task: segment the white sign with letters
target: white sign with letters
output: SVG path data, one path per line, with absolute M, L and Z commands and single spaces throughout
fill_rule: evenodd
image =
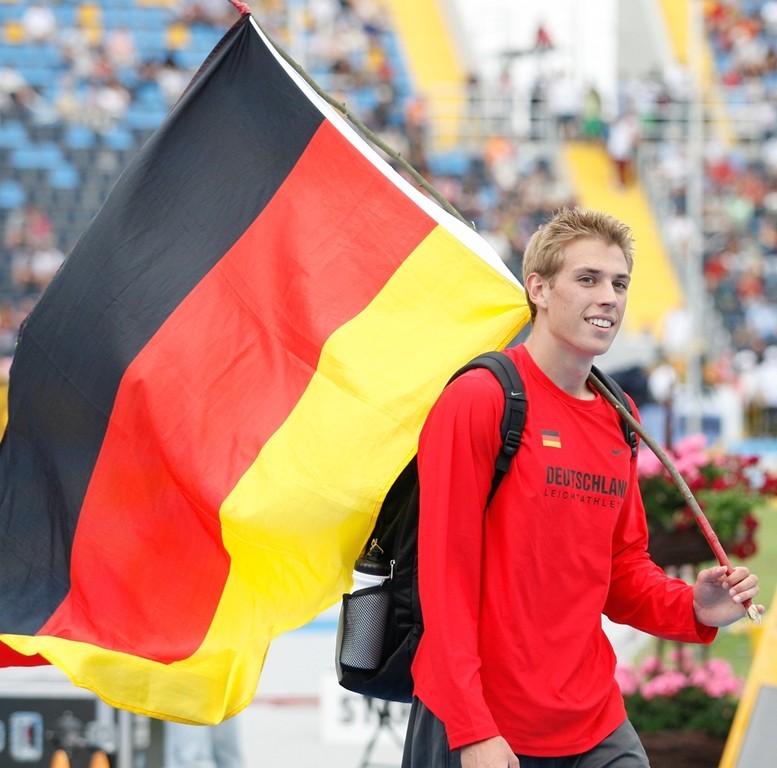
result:
M 321 735 L 323 742 L 333 744 L 355 744 L 366 743 L 381 728 L 391 732 L 387 736 L 394 741 L 404 739 L 411 705 L 372 699 L 350 692 L 339 685 L 335 673 L 322 675 L 320 698 Z

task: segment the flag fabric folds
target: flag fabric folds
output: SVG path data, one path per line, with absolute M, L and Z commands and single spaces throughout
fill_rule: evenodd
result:
M 349 588 L 351 567 L 389 486 L 412 456 L 425 414 L 452 371 L 477 352 L 505 345 L 529 319 L 523 291 L 486 242 L 403 180 L 278 55 L 249 14 L 244 14 L 214 50 L 169 115 L 128 166 L 22 328 L 10 375 L 8 424 L 0 449 L 0 664 L 51 663 L 114 706 L 184 722 L 216 723 L 252 700 L 271 638 L 311 620 Z

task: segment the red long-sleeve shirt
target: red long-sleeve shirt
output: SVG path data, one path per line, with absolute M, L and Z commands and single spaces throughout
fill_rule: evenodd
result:
M 668 577 L 646 554 L 648 534 L 633 461 L 614 408 L 601 397 L 583 401 L 570 396 L 551 383 L 522 346 L 508 351 L 517 363 L 527 392 L 528 412 L 521 447 L 488 510 L 483 512 L 493 473 L 504 400 L 500 385 L 488 371 L 474 370 L 453 381 L 435 404 L 423 429 L 418 453 L 421 490 L 419 541 L 419 582 L 425 629 L 413 668 L 416 695 L 445 723 L 451 749 L 500 734 L 519 755 L 559 756 L 586 752 L 617 728 L 627 716 L 613 674 L 616 658 L 601 623 L 601 614 L 665 638 L 694 642 L 711 642 L 717 631 L 694 621 L 691 586 Z

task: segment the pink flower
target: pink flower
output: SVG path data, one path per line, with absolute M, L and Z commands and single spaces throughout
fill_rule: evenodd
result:
M 731 667 L 725 660 L 718 658 L 708 660 L 693 672 L 690 679 L 691 684 L 700 688 L 708 695 L 714 698 L 719 698 L 729 695 L 740 695 L 743 680 L 735 676 Z
M 660 475 L 663 471 L 663 465 L 654 452 L 645 449 L 638 452 L 638 470 L 641 477 L 654 477 Z
M 681 690 L 687 686 L 688 680 L 684 674 L 675 670 L 670 670 L 660 674 L 649 680 L 644 681 L 640 687 L 640 692 L 645 699 L 649 700 L 658 696 L 667 697 L 675 696 Z
M 623 696 L 630 696 L 636 693 L 639 687 L 639 681 L 636 675 L 630 666 L 626 665 L 618 664 L 615 670 L 615 679 Z
M 662 671 L 663 665 L 661 658 L 659 656 L 653 655 L 644 659 L 639 668 L 639 674 L 643 677 L 650 677 Z
M 697 455 L 702 457 L 702 463 L 706 463 L 706 449 L 707 441 L 706 436 L 702 433 L 687 435 L 679 440 L 675 447 L 675 453 L 679 455 Z
M 638 669 L 634 669 L 628 665 L 618 664 L 615 671 L 615 678 L 623 695 L 627 697 L 639 692 L 645 699 L 676 696 L 682 689 L 691 687 L 700 689 L 712 698 L 719 698 L 731 695 L 740 696 L 744 680 L 734 675 L 731 665 L 726 660 L 718 658 L 710 659 L 699 665 L 695 662 L 693 649 L 685 648 L 671 651 L 672 663 L 676 666 L 664 670 L 660 656 L 652 656 L 645 659 Z

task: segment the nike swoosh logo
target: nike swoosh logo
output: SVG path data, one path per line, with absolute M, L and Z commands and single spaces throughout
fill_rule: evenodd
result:
M 627 449 L 623 448 L 619 449 L 614 448 L 610 449 L 612 450 L 613 455 L 618 455 L 625 451 Z
M 521 391 L 511 391 L 510 395 L 513 397 L 517 397 L 523 394 L 523 392 Z

